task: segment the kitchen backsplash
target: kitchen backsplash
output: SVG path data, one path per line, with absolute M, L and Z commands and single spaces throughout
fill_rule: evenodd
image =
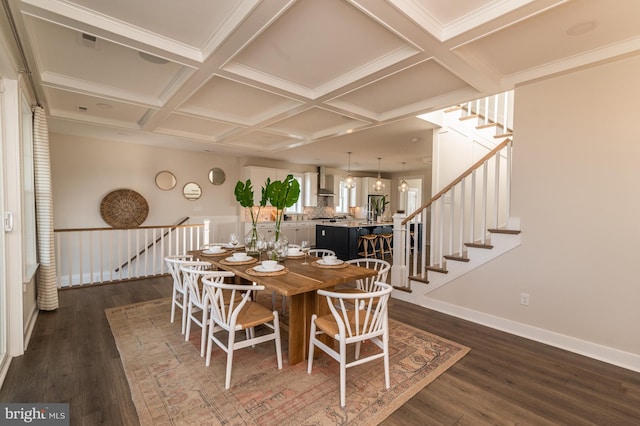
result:
M 335 207 L 312 207 L 308 206 L 303 208 L 303 214 L 285 214 L 289 219 L 298 220 L 309 220 L 323 218 L 332 218 L 336 216 Z M 276 209 L 271 206 L 261 207 L 257 222 L 264 222 L 275 221 L 276 217 Z M 244 222 L 251 222 L 251 214 L 249 208 L 244 208 Z M 257 211 L 257 207 L 253 207 L 254 211 Z
M 333 218 L 335 215 L 335 207 L 331 206 L 317 206 L 315 207 L 304 207 L 304 214 L 308 219 L 327 218 Z
M 271 206 L 267 206 L 260 208 L 260 210 L 257 221 L 260 222 L 275 221 L 276 217 L 276 208 Z M 244 222 L 252 222 L 250 208 L 245 208 L 244 213 Z M 256 211 L 257 213 L 258 207 L 253 207 L 255 213 Z

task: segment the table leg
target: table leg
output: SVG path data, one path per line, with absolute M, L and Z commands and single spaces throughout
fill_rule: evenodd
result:
M 308 359 L 308 352 L 310 325 L 311 318 L 314 313 L 321 315 L 326 314 L 330 312 L 324 297 L 318 297 L 315 291 L 306 293 L 290 296 L 289 317 L 288 357 L 290 366 Z M 326 344 L 330 344 L 333 339 L 326 335 Z
M 309 312 L 309 306 L 314 306 L 309 299 L 314 297 L 313 293 L 296 294 L 289 297 L 289 321 L 288 344 L 288 354 L 289 364 L 293 365 L 306 359 L 306 355 L 308 351 L 308 335 L 311 315 Z

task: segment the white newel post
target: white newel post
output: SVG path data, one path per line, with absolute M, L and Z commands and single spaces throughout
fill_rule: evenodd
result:
M 393 215 L 393 264 L 391 270 L 391 285 L 398 287 L 406 287 L 408 274 L 407 271 L 407 263 L 404 258 L 405 254 L 405 243 L 406 241 L 405 234 L 407 227 L 402 225 L 402 221 L 406 218 L 406 214 L 397 213 Z
M 203 245 L 206 246 L 210 243 L 210 220 L 205 218 L 204 223 L 203 238 L 204 242 Z

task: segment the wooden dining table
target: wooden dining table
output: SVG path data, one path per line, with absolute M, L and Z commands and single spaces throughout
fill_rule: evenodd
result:
M 288 363 L 293 365 L 307 359 L 311 316 L 315 313 L 322 315 L 330 312 L 325 298 L 317 296 L 317 289 L 330 289 L 337 285 L 377 275 L 377 271 L 349 264 L 345 267 L 341 265 L 330 267 L 316 263 L 321 259 L 311 256 L 307 257 L 308 264 L 303 264 L 303 258 L 289 258 L 280 262 L 285 268 L 286 273 L 275 275 L 276 274 L 257 275 L 253 267 L 260 265 L 260 262 L 249 264 L 234 264 L 225 259 L 231 254 L 213 256 L 204 254 L 200 251 L 195 251 L 190 253 L 203 260 L 208 261 L 218 269 L 234 272 L 237 281 L 240 278 L 262 285 L 268 290 L 287 297 L 289 302 L 288 329 Z

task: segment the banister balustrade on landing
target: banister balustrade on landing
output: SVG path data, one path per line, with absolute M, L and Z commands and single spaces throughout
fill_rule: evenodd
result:
M 208 243 L 209 223 L 157 226 L 143 226 L 125 229 L 111 228 L 88 228 L 58 229 L 54 230 L 58 287 L 62 288 L 129 280 L 169 273 L 163 258 L 168 255 L 185 254 L 187 251 L 197 249 Z

